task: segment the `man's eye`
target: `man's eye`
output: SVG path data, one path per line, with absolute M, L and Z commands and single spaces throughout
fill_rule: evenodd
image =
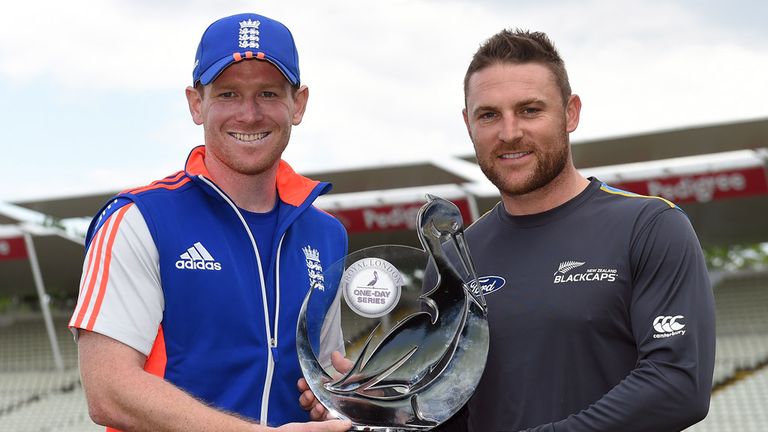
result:
M 527 107 L 523 109 L 523 113 L 527 115 L 534 115 L 539 113 L 540 111 L 541 113 L 541 109 L 532 107 Z
M 277 97 L 278 96 L 277 93 L 270 91 L 264 91 L 261 93 L 262 97 L 271 98 Z
M 219 94 L 219 97 L 224 98 L 231 98 L 235 96 L 235 93 L 230 91 L 228 92 L 223 92 Z
M 479 119 L 484 120 L 489 120 L 494 118 L 498 115 L 494 112 L 484 112 L 486 113 L 482 113 L 479 115 Z

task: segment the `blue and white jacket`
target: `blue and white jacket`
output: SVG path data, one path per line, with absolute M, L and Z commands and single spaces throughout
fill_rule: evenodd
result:
M 212 182 L 204 165 L 205 149 L 201 146 L 191 152 L 184 170 L 144 187 L 120 193 L 92 222 L 87 239 L 88 253 L 78 305 L 69 326 L 111 335 L 121 333 L 120 326 L 131 326 L 132 314 L 126 312 L 126 319 L 105 316 L 118 296 L 120 286 L 109 281 L 109 272 L 119 274 L 110 250 L 116 244 L 115 237 L 126 209 L 135 206 L 143 217 L 156 250 L 162 296 L 162 318 L 144 368 L 215 407 L 272 425 L 309 420 L 308 414 L 299 406 L 296 385 L 301 373 L 296 354 L 295 335 L 297 318 L 302 303 L 311 286 L 324 283 L 321 271 L 346 255 L 347 235 L 343 225 L 330 215 L 312 206 L 314 199 L 332 189 L 330 184 L 310 180 L 296 173 L 281 160 L 277 177 L 277 189 L 281 204 L 269 263 L 262 262 L 252 233 L 241 212 L 228 196 Z

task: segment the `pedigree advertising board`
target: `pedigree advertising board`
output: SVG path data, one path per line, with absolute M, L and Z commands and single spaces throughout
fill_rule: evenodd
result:
M 695 175 L 657 178 L 645 180 L 610 184 L 610 186 L 642 195 L 659 196 L 678 204 L 687 203 L 705 203 L 715 200 L 768 194 L 768 185 L 765 168 L 758 166 L 754 167 Z
M 23 237 L 18 237 L 16 238 L 10 238 L 0 239 L 0 261 L 7 260 L 23 259 L 27 258 L 26 246 Z
M 405 230 L 416 230 L 417 215 L 424 202 L 413 202 L 404 204 L 337 210 L 328 211 L 338 218 L 344 225 L 349 233 L 374 232 Z M 451 200 L 460 210 L 466 227 L 472 222 L 469 200 L 461 199 Z

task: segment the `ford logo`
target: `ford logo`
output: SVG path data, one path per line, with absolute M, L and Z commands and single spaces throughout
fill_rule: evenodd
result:
M 506 283 L 506 281 L 503 277 L 497 276 L 482 276 L 478 277 L 479 287 L 477 285 L 474 281 L 470 283 L 470 289 L 474 294 L 478 294 L 480 289 L 482 289 L 483 294 L 487 295 L 496 291 L 503 287 Z

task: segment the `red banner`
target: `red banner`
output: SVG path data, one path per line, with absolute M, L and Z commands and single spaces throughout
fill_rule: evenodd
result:
M 697 175 L 659 178 L 640 181 L 610 184 L 614 187 L 642 195 L 659 196 L 669 200 L 675 203 L 706 202 L 723 199 L 768 194 L 768 183 L 765 170 L 762 166 Z
M 4 260 L 25 259 L 27 258 L 27 252 L 23 236 L 18 238 L 0 239 L 0 261 Z
M 349 233 L 394 231 L 399 230 L 416 230 L 417 215 L 424 202 L 414 202 L 410 203 L 388 206 L 371 207 L 328 211 L 343 223 Z M 472 220 L 469 202 L 466 198 L 455 200 L 451 200 L 460 210 L 466 226 L 470 224 Z

